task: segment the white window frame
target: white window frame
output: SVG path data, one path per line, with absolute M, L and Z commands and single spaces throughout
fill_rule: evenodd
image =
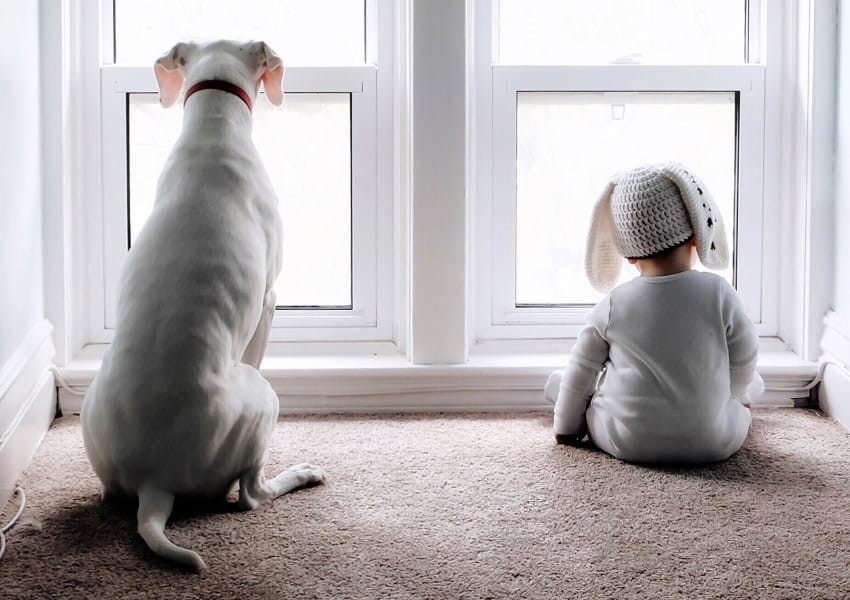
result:
M 373 0 L 393 9 L 392 28 L 379 34 L 380 64 L 377 74 L 379 231 L 392 230 L 390 241 L 378 240 L 378 247 L 391 257 L 393 342 L 270 343 L 261 371 L 279 394 L 283 412 L 544 409 L 541 389 L 551 370 L 564 366 L 572 338 L 492 340 L 476 339 L 481 268 L 489 259 L 481 255 L 479 230 L 491 183 L 492 162 L 478 169 L 483 127 L 492 128 L 492 94 L 483 103 L 479 77 L 491 77 L 489 45 L 473 35 L 483 0 Z M 832 272 L 831 253 L 822 233 L 829 216 L 829 182 L 818 174 L 832 166 L 829 62 L 812 58 L 834 53 L 834 39 L 822 33 L 835 25 L 835 0 L 765 3 L 760 17 L 751 10 L 751 18 L 768 20 L 758 48 L 766 59 L 765 88 L 763 295 L 759 368 L 770 390 L 763 402 L 791 406 L 815 375 L 821 303 L 829 301 L 828 290 L 816 283 Z M 55 0 L 45 10 L 43 109 L 56 126 L 45 128 L 44 174 L 57 193 L 45 195 L 46 298 L 46 316 L 54 324 L 59 374 L 79 392 L 91 385 L 110 337 L 91 324 L 103 320 L 103 302 L 92 308 L 103 291 L 103 209 L 101 154 L 99 0 Z M 58 394 L 63 412 L 79 412 L 80 397 L 62 388 Z
M 742 300 L 760 335 L 776 335 L 775 310 L 776 297 L 764 291 L 775 283 L 770 261 L 765 261 L 764 185 L 766 170 L 765 141 L 767 110 L 765 98 L 767 67 L 760 60 L 765 24 L 758 0 L 750 0 L 747 11 L 749 64 L 731 65 L 658 65 L 532 66 L 499 64 L 496 53 L 498 47 L 497 0 L 474 0 L 471 22 L 473 43 L 471 63 L 470 94 L 475 111 L 472 124 L 473 157 L 478 167 L 473 176 L 476 249 L 475 278 L 477 290 L 472 318 L 476 342 L 527 339 L 574 339 L 592 305 L 581 304 L 546 307 L 516 307 L 516 109 L 518 92 L 732 92 L 738 94 L 737 196 L 749 200 L 736 203 L 736 284 Z
M 352 229 L 351 256 L 352 309 L 288 309 L 276 311 L 271 330 L 269 352 L 274 354 L 277 343 L 306 342 L 392 341 L 394 331 L 393 323 L 392 80 L 393 8 L 389 0 L 366 0 L 366 65 L 352 66 L 306 67 L 287 65 L 284 93 L 347 93 L 351 99 L 351 209 Z M 100 0 L 100 128 L 100 166 L 101 207 L 93 207 L 92 214 L 100 212 L 101 218 L 91 220 L 91 236 L 100 238 L 102 243 L 91 247 L 95 260 L 101 266 L 102 278 L 92 290 L 89 316 L 92 342 L 109 343 L 115 327 L 118 281 L 127 250 L 127 145 L 128 93 L 158 93 L 152 66 L 117 66 L 109 63 L 114 55 L 114 5 L 112 0 Z M 96 26 L 95 15 L 90 13 L 87 25 Z

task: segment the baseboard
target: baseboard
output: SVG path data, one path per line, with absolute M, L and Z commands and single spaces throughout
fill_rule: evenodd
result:
M 827 365 L 824 369 L 823 376 L 818 397 L 820 408 L 839 422 L 850 431 L 850 376 L 847 372 L 834 365 Z
M 491 357 L 461 365 L 445 366 L 410 365 L 404 357 L 351 357 L 335 359 L 271 360 L 264 362 L 262 372 L 278 395 L 282 414 L 317 413 L 466 412 L 551 410 L 551 406 L 543 398 L 542 390 L 548 376 L 565 359 L 560 355 L 553 359 L 522 360 L 518 357 Z M 807 404 L 809 396 L 808 386 L 816 375 L 817 365 L 798 359 L 789 353 L 767 352 L 759 358 L 759 371 L 766 382 L 765 395 L 753 404 L 758 407 L 793 407 L 802 400 Z M 59 391 L 60 407 L 63 413 L 78 414 L 82 403 L 81 393 L 89 386 L 100 362 L 90 361 L 62 369 L 62 375 L 70 387 Z
M 42 320 L 33 327 L 0 371 L 0 510 L 5 505 L 12 493 L 16 482 L 34 454 L 55 416 L 57 403 L 55 386 L 51 366 L 55 351 L 51 337 L 52 327 L 46 320 Z
M 550 408 L 542 398 L 542 387 L 553 367 L 489 368 L 461 366 L 413 366 L 404 361 L 391 365 L 309 369 L 270 367 L 261 370 L 279 397 L 281 414 L 425 412 L 534 410 Z M 59 403 L 62 413 L 79 414 L 84 396 L 79 394 L 88 388 L 92 376 L 79 371 L 63 369 L 62 374 L 72 390 L 59 388 Z
M 821 359 L 829 364 L 824 367 L 823 376 L 818 395 L 818 401 L 822 410 L 850 429 L 850 321 L 834 312 L 829 312 L 824 320 L 825 327 L 821 345 L 823 353 Z
M 551 405 L 543 397 L 543 387 L 554 366 L 505 366 L 462 365 L 450 367 L 410 367 L 394 371 L 334 373 L 296 373 L 272 370 L 264 373 L 280 397 L 281 414 L 349 412 L 359 413 L 414 412 L 466 412 L 551 410 Z M 753 404 L 757 407 L 793 407 L 801 401 L 808 402 L 808 386 L 816 375 L 816 365 L 810 364 L 793 366 L 772 364 L 758 368 L 765 381 L 766 392 Z

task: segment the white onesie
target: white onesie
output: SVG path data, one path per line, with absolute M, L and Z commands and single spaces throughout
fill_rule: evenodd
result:
M 718 275 L 691 270 L 667 276 L 639 277 L 616 288 L 591 311 L 571 353 L 569 364 L 562 374 L 555 408 L 554 433 L 568 435 L 583 433 L 586 425 L 594 444 L 621 460 L 645 463 L 701 463 L 722 460 L 737 452 L 746 438 L 751 421 L 750 411 L 742 404 L 755 399 L 765 388 L 756 371 L 758 337 L 734 289 Z

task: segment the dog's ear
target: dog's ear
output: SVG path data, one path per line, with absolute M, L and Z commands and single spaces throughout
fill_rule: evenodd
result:
M 180 95 L 185 78 L 184 71 L 192 45 L 185 43 L 178 43 L 170 50 L 159 58 L 154 65 L 155 74 L 159 88 L 161 105 L 165 108 L 172 106 Z
M 252 49 L 256 54 L 260 60 L 261 75 L 260 75 L 266 96 L 273 105 L 280 106 L 283 101 L 283 91 L 282 84 L 285 71 L 282 61 L 279 55 L 272 50 L 265 42 L 255 42 Z

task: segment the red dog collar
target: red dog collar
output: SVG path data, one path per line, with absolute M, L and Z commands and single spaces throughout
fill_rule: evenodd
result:
M 213 89 L 223 91 L 234 95 L 238 97 L 245 103 L 248 108 L 249 112 L 252 112 L 252 101 L 248 93 L 238 86 L 229 82 L 221 80 L 205 80 L 197 83 L 190 87 L 187 91 L 184 98 L 184 106 L 190 97 L 195 93 L 202 90 Z

